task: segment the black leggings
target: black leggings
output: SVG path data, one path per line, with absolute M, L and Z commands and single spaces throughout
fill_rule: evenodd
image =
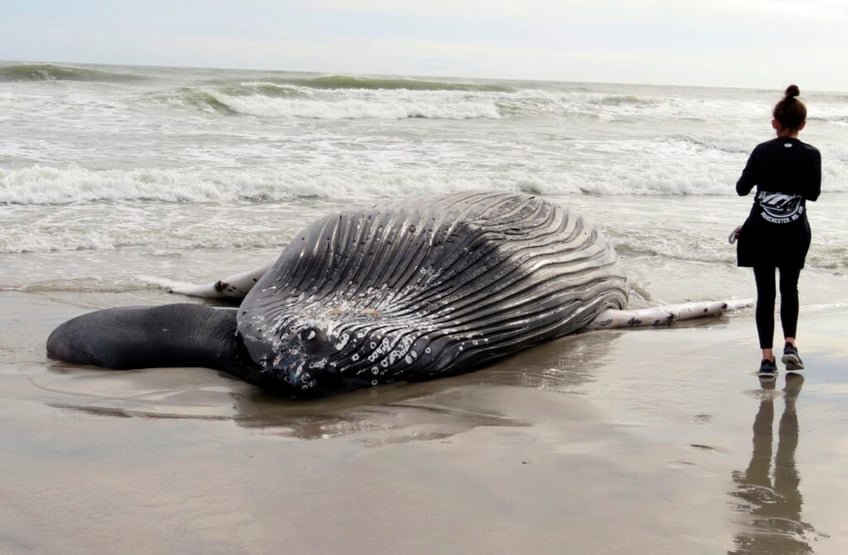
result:
M 755 266 L 753 269 L 757 290 L 756 321 L 761 349 L 772 348 L 774 331 L 775 281 L 775 266 Z M 780 314 L 784 337 L 796 337 L 799 309 L 798 284 L 801 268 L 780 268 L 779 281 L 781 300 Z

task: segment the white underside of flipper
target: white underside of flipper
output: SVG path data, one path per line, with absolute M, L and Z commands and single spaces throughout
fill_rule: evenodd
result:
M 673 322 L 703 317 L 720 315 L 726 312 L 747 308 L 753 306 L 753 300 L 729 300 L 727 301 L 707 301 L 661 306 L 632 310 L 620 310 L 608 309 L 597 316 L 585 329 L 592 330 L 639 327 L 659 326 L 669 324 Z
M 752 307 L 753 300 L 704 301 L 651 307 L 641 309 L 623 310 L 608 309 L 599 314 L 585 329 L 592 330 L 658 326 L 671 324 L 673 322 L 720 315 L 726 312 Z M 171 293 L 203 298 L 234 299 L 244 298 L 255 284 L 271 266 L 273 262 L 254 269 L 231 275 L 216 281 L 204 284 L 195 284 L 148 276 L 139 276 L 140 279 L 154 285 L 167 288 Z
M 231 275 L 210 283 L 202 284 L 195 284 L 148 276 L 139 276 L 139 279 L 158 286 L 168 288 L 169 292 L 193 297 L 238 299 L 244 298 L 255 284 L 268 270 L 272 263 L 254 269 Z

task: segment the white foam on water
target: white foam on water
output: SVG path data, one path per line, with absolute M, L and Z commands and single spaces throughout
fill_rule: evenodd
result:
M 277 202 L 300 198 L 391 198 L 467 190 L 509 190 L 550 195 L 562 194 L 712 196 L 733 195 L 737 170 L 719 153 L 699 153 L 684 145 L 658 145 L 652 159 L 641 155 L 639 145 L 605 144 L 594 152 L 608 151 L 607 155 L 565 164 L 541 159 L 539 165 L 513 166 L 504 169 L 466 166 L 423 163 L 419 166 L 405 160 L 375 159 L 346 167 L 329 167 L 323 160 L 316 164 L 293 165 L 279 164 L 268 167 L 229 168 L 207 167 L 93 170 L 74 165 L 55 167 L 37 164 L 19 169 L 0 169 L 0 205 L 62 205 L 97 202 L 148 201 L 169 203 L 226 202 L 240 201 Z M 826 166 L 824 190 L 828 192 L 848 192 L 848 171 L 844 166 Z M 701 171 L 681 171 L 680 166 L 696 164 Z
M 242 114 L 265 117 L 309 118 L 334 120 L 347 119 L 397 119 L 418 118 L 459 120 L 485 118 L 498 119 L 500 115 L 496 106 L 492 101 L 484 98 L 469 100 L 456 98 L 457 94 L 435 94 L 419 91 L 409 94 L 400 94 L 394 90 L 392 94 L 379 94 L 369 91 L 363 94 L 353 95 L 348 93 L 320 99 L 314 98 L 281 98 L 257 94 L 245 96 L 236 96 L 212 89 L 207 91 L 210 96 L 234 112 Z
M 18 170 L 0 170 L 0 205 L 63 205 L 98 202 L 149 201 L 176 203 L 251 201 L 281 202 L 295 198 L 379 198 L 433 194 L 463 190 L 519 190 L 551 195 L 572 193 L 613 195 L 668 194 L 720 194 L 726 191 L 726 184 L 707 176 L 677 176 L 658 167 L 635 175 L 621 169 L 612 171 L 602 163 L 584 165 L 582 173 L 569 176 L 549 171 L 530 172 L 519 168 L 500 172 L 458 173 L 436 168 L 399 168 L 393 173 L 373 173 L 361 168 L 351 168 L 347 171 L 328 171 L 324 168 L 290 168 L 278 171 L 210 169 L 146 169 L 94 171 L 72 165 L 61 168 L 37 165 Z
M 296 230 L 323 214 L 350 206 L 367 206 L 393 199 L 464 190 L 521 191 L 559 199 L 600 222 L 626 258 L 672 265 L 693 263 L 732 268 L 734 252 L 726 246 L 727 233 L 746 217 L 751 199 L 736 199 L 734 185 L 754 144 L 771 138 L 771 108 L 781 92 L 561 83 L 433 82 L 421 80 L 329 77 L 208 70 L 170 70 L 147 68 L 143 80 L 61 81 L 0 82 L 0 253 L 97 253 L 136 250 L 183 254 L 198 249 L 271 249 L 285 243 Z M 810 122 L 801 137 L 820 148 L 823 154 L 824 198 L 809 207 L 815 236 L 810 266 L 832 274 L 846 271 L 842 208 L 831 208 L 828 193 L 848 191 L 848 95 L 808 95 Z

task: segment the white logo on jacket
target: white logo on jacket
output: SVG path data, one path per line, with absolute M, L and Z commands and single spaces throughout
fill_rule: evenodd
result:
M 772 223 L 780 224 L 789 223 L 797 220 L 804 214 L 803 197 L 800 195 L 795 195 L 783 193 L 778 193 L 766 191 L 761 191 L 757 193 L 757 200 L 762 210 L 761 214 L 762 218 Z

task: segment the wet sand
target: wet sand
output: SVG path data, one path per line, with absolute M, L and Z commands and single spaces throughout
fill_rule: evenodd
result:
M 808 369 L 803 379 L 780 374 L 773 389 L 761 386 L 753 372 L 758 363 L 753 318 L 750 312 L 673 328 L 584 334 L 555 341 L 469 375 L 420 384 L 400 384 L 314 402 L 291 402 L 268 397 L 247 385 L 205 369 L 164 369 L 116 373 L 46 361 L 43 343 L 55 324 L 91 308 L 170 300 L 163 295 L 35 293 L 0 292 L 0 553 L 368 553 L 844 553 L 848 549 L 847 492 L 848 424 L 845 329 L 848 317 L 845 307 L 802 309 L 800 346 Z

